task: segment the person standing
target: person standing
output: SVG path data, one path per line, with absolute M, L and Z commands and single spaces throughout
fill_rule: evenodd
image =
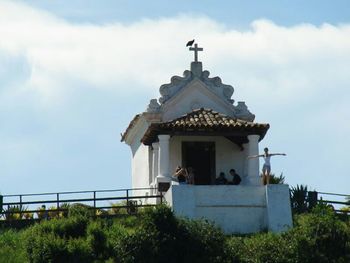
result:
M 270 161 L 272 156 L 283 155 L 281 156 L 286 156 L 286 154 L 284 153 L 268 153 L 269 149 L 267 147 L 265 148 L 264 149 L 264 154 L 248 156 L 248 159 L 253 158 L 257 158 L 262 157 L 264 160 L 264 162 L 262 170 L 262 181 L 264 185 L 267 184 L 269 184 L 270 179 L 271 167 L 271 161 Z

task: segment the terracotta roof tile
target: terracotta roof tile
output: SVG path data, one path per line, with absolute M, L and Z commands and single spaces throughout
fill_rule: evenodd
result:
M 148 144 L 152 143 L 156 138 L 158 134 L 172 134 L 180 132 L 186 133 L 195 132 L 214 132 L 218 133 L 222 132 L 235 134 L 240 133 L 242 137 L 251 134 L 259 134 L 261 140 L 264 136 L 269 128 L 269 124 L 261 124 L 230 117 L 224 114 L 215 111 L 211 109 L 206 109 L 202 108 L 193 111 L 176 119 L 167 122 L 151 124 L 142 139 L 142 143 Z

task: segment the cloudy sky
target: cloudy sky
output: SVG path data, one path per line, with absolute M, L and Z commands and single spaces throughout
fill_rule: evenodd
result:
M 272 126 L 259 147 L 268 146 L 272 151 L 287 152 L 287 157 L 275 157 L 272 162 L 273 170 L 277 175 L 283 172 L 289 185 L 303 184 L 320 191 L 350 193 L 349 164 L 350 135 L 349 107 L 350 93 L 350 5 L 348 1 L 243 1 L 160 1 L 107 0 L 95 1 L 80 0 L 62 1 L 42 0 L 12 1 L 0 0 L 0 193 L 5 194 L 57 191 L 122 188 L 131 187 L 130 168 L 131 153 L 127 145 L 120 142 L 120 136 L 134 115 L 145 110 L 149 100 L 158 97 L 160 84 L 168 83 L 172 75 L 180 75 L 188 68 L 193 56 L 183 45 L 194 37 L 205 50 L 199 55 L 204 67 L 214 76 L 220 76 L 224 83 L 234 86 L 233 100 L 238 101 L 244 100 L 259 122 L 268 122 Z

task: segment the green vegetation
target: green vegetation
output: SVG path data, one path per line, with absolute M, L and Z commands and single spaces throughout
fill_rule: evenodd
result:
M 310 213 L 298 214 L 294 217 L 294 228 L 282 234 L 264 233 L 247 236 L 225 236 L 219 229 L 209 222 L 175 217 L 171 210 L 165 206 L 147 209 L 138 215 L 134 215 L 111 219 L 97 219 L 93 217 L 90 210 L 83 206 L 72 206 L 66 218 L 58 218 L 42 221 L 21 231 L 9 230 L 0 230 L 0 262 L 31 262 L 35 263 L 46 262 L 122 262 L 168 262 L 231 262 L 235 263 L 282 262 L 350 262 L 350 224 L 348 219 L 342 220 L 329 208 L 324 205 L 318 205 Z
M 290 190 L 291 196 L 291 204 L 292 210 L 294 214 L 304 213 L 308 211 L 309 210 L 308 199 L 308 195 L 307 197 L 308 190 L 307 186 L 301 185 L 297 185 L 296 187 L 292 187 Z

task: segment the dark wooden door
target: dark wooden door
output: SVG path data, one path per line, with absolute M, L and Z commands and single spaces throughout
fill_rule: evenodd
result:
M 215 142 L 182 142 L 182 165 L 187 168 L 191 166 L 194 170 L 195 180 L 195 184 L 200 185 L 209 185 L 214 183 L 215 177 Z

